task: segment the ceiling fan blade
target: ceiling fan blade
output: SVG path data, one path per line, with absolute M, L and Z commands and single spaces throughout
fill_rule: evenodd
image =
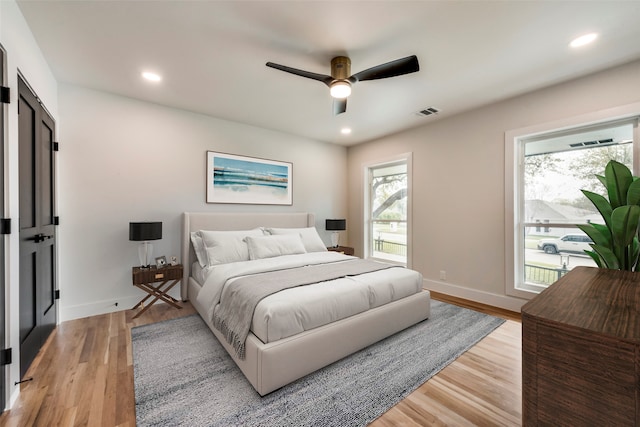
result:
M 355 83 L 359 81 L 374 80 L 398 76 L 419 71 L 419 64 L 416 55 L 411 55 L 413 56 L 406 57 L 373 67 L 355 74 L 349 78 L 350 83 Z
M 301 70 L 294 68 L 270 62 L 266 62 L 266 66 L 280 70 L 286 72 L 322 82 L 328 86 L 331 84 L 334 79 L 330 76 Z
M 344 99 L 334 99 L 333 102 L 334 115 L 337 115 L 346 112 L 347 102 L 347 98 L 342 98 Z

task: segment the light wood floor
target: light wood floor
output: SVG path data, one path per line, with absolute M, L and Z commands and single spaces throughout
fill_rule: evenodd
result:
M 156 304 L 138 319 L 132 320 L 133 312 L 129 310 L 65 322 L 58 326 L 38 355 L 25 377 L 33 377 L 33 381 L 22 383 L 20 396 L 13 408 L 0 416 L 0 426 L 135 426 L 135 414 L 130 327 L 187 315 L 196 312 L 187 302 L 181 311 L 164 304 Z M 521 422 L 521 328 L 517 314 L 433 293 L 434 298 L 511 319 L 374 422 L 371 426 L 436 426 L 441 425 L 518 426 Z

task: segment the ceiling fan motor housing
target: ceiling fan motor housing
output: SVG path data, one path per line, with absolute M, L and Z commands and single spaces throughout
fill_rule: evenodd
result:
M 331 61 L 331 75 L 334 79 L 339 80 L 347 80 L 351 75 L 351 62 L 349 58 L 344 56 L 334 57 Z

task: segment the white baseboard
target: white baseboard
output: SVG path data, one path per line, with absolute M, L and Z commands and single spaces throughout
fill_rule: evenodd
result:
M 125 296 L 120 298 L 93 302 L 86 304 L 81 304 L 73 306 L 59 306 L 59 322 L 103 314 L 126 310 L 130 309 L 138 303 L 145 295 L 142 291 L 137 294 L 132 296 Z M 179 287 L 174 287 L 168 294 L 176 299 L 180 299 Z M 161 300 L 156 303 L 163 303 Z
M 440 281 L 423 279 L 423 287 L 426 289 L 461 298 L 504 309 L 516 312 L 520 312 L 521 308 L 527 301 L 527 300 L 517 298 L 504 295 L 500 295 L 468 288 Z
M 120 311 L 130 309 L 143 297 L 141 296 L 130 296 L 111 300 L 107 300 L 73 306 L 59 306 L 59 322 L 92 316 Z

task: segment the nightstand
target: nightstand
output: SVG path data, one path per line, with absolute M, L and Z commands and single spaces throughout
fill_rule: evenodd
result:
M 350 255 L 353 256 L 354 254 L 354 248 L 350 247 L 342 246 L 338 246 L 336 247 L 330 247 L 326 248 L 330 251 L 333 251 L 342 253 L 346 255 Z
M 167 294 L 175 285 L 181 282 L 183 275 L 183 266 L 179 263 L 178 265 L 159 268 L 155 266 L 150 266 L 149 268 L 133 267 L 132 272 L 132 279 L 133 285 L 145 291 L 148 295 L 138 302 L 132 309 L 136 309 L 142 306 L 142 310 L 135 314 L 134 319 L 150 308 L 153 304 L 159 300 L 163 301 L 178 309 L 182 308 L 178 303 L 179 301 Z M 148 299 L 154 297 L 146 307 L 144 304 Z

